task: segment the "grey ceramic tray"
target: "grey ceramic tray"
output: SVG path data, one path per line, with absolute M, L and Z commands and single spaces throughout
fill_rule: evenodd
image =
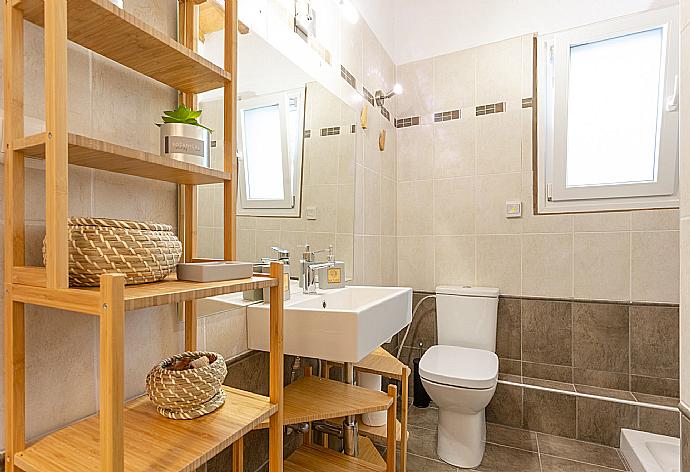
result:
M 177 276 L 178 280 L 183 280 L 199 282 L 208 282 L 248 278 L 252 276 L 253 272 L 253 263 L 233 261 L 223 261 L 221 262 L 183 263 L 177 264 Z

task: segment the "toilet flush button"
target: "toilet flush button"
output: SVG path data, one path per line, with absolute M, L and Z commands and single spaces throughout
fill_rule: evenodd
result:
M 521 214 L 522 206 L 521 201 L 506 201 L 506 218 L 520 218 Z

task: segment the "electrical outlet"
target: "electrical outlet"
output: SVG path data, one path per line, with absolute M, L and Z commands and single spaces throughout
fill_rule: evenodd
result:
M 317 218 L 317 208 L 315 207 L 306 207 L 305 212 L 305 216 L 307 220 L 316 220 Z

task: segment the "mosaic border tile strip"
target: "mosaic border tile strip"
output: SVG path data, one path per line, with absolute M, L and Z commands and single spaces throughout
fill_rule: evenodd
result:
M 356 80 L 354 76 L 342 65 L 341 66 L 341 77 L 352 87 L 356 89 Z
M 365 99 L 373 106 L 374 106 L 375 102 L 374 96 L 365 88 L 363 86 L 363 94 Z
M 452 110 L 450 111 L 438 112 L 434 114 L 434 122 L 440 122 L 453 120 L 460 119 L 461 115 L 460 110 Z
M 320 135 L 323 136 L 330 136 L 339 135 L 340 133 L 340 126 L 336 126 L 334 127 L 321 128 L 320 131 Z
M 528 108 L 533 107 L 533 98 L 531 97 L 527 98 L 523 98 L 522 101 L 522 108 Z
M 496 113 L 504 112 L 506 108 L 506 102 L 498 102 L 498 103 L 483 105 L 476 107 L 476 116 L 478 116 Z
M 311 130 L 307 129 L 308 130 L 304 130 L 304 138 L 310 138 L 311 136 Z
M 398 128 L 402 128 L 414 126 L 420 124 L 420 119 L 419 115 L 414 117 L 410 117 L 398 119 L 395 120 L 395 127 Z
M 383 106 L 381 106 L 380 111 L 383 117 L 390 121 L 390 112 Z
M 356 132 L 356 124 L 352 124 L 350 129 L 350 133 L 353 134 L 357 133 Z

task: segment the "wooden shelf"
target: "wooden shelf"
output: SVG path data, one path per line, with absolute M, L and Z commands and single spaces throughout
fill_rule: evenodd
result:
M 284 405 L 283 414 L 284 424 L 293 424 L 371 412 L 386 410 L 394 400 L 385 393 L 370 390 L 336 381 L 311 376 L 302 378 L 286 387 L 284 391 Z M 262 428 L 268 427 L 267 421 L 257 427 Z
M 362 459 L 344 455 L 323 447 L 314 445 L 299 447 L 284 463 L 284 472 L 383 472 L 386 468 L 371 463 Z
M 368 437 L 360 436 L 358 440 L 359 444 L 358 458 L 379 467 L 384 470 L 385 470 L 387 464 L 373 443 Z
M 231 80 L 231 74 L 182 45 L 178 42 L 141 21 L 134 16 L 115 6 L 107 0 L 67 0 L 67 23 L 68 39 L 84 47 L 169 86 L 187 93 L 198 93 L 221 87 Z M 21 4 L 25 19 L 40 26 L 44 26 L 44 0 L 22 0 Z
M 171 420 L 160 415 L 147 397 L 140 397 L 126 404 L 124 420 L 124 463 L 126 472 L 149 472 L 155 470 L 178 471 L 192 471 L 250 431 L 255 425 L 267 418 L 277 410 L 277 406 L 270 404 L 269 398 L 224 386 L 227 396 L 224 406 L 212 413 L 193 420 Z M 45 437 L 27 449 L 15 455 L 15 464 L 25 472 L 92 472 L 100 469 L 99 448 L 99 416 L 92 416 Z
M 381 347 L 379 347 L 361 361 L 354 366 L 356 371 L 382 375 L 385 377 L 401 380 L 406 365 L 399 360 L 397 358 Z M 409 376 L 411 370 L 407 369 L 405 374 Z
M 117 173 L 182 184 L 190 184 L 195 185 L 221 183 L 232 178 L 229 173 L 179 161 L 169 158 L 109 143 L 75 134 L 68 133 L 68 159 L 70 164 Z M 15 140 L 14 145 L 14 150 L 23 151 L 27 157 L 45 159 L 45 146 L 46 132 Z
M 272 287 L 277 285 L 277 280 L 266 277 L 253 277 L 245 279 L 202 283 L 176 280 L 176 276 L 172 275 L 163 281 L 137 285 L 126 286 L 124 291 L 125 305 L 125 310 L 132 310 L 193 300 L 248 290 Z M 99 314 L 101 304 L 98 287 L 86 288 L 54 289 L 38 286 L 13 283 L 13 293 L 16 300 L 24 303 L 90 314 Z M 43 268 L 31 268 L 39 272 Z

